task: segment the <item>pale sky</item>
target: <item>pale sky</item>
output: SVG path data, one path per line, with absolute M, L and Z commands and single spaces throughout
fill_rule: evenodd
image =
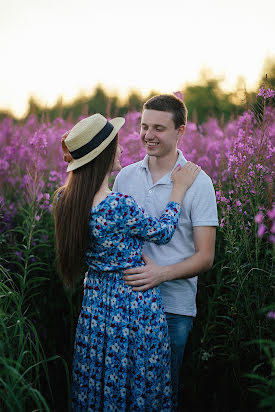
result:
M 206 68 L 211 70 L 214 75 L 225 78 L 224 88 L 234 89 L 239 77 L 245 78 L 247 89 L 253 88 L 258 81 L 266 57 L 275 57 L 275 0 L 137 0 L 0 0 L 0 39 L 1 43 L 0 86 L 0 108 L 9 108 L 18 116 L 24 114 L 30 94 L 50 106 L 62 95 L 67 102 L 82 92 L 90 94 L 98 83 L 124 97 L 129 90 L 136 89 L 144 96 L 152 89 L 163 93 L 172 92 L 183 88 L 184 84 L 198 81 L 200 69 Z

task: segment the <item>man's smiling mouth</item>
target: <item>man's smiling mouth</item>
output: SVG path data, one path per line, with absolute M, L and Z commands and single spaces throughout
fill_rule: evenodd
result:
M 155 146 L 159 144 L 159 142 L 150 142 L 146 140 L 145 139 L 145 143 L 149 146 Z

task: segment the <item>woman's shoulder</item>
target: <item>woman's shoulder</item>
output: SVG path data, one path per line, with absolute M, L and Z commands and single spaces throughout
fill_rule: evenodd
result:
M 126 219 L 131 218 L 135 216 L 139 213 L 139 207 L 133 197 L 129 195 L 122 192 L 112 192 L 109 196 L 109 200 L 108 205 L 111 209 L 108 213 L 110 217 L 111 213 L 115 218 L 121 220 L 119 221 L 123 221 Z
M 108 205 L 112 210 L 117 211 L 123 216 L 127 213 L 133 213 L 138 207 L 137 203 L 136 202 L 133 197 L 129 195 L 122 192 L 112 192 L 108 197 Z
M 128 216 L 136 211 L 135 203 L 134 199 L 130 196 L 121 192 L 111 192 L 105 199 L 96 206 L 91 209 L 90 220 L 95 220 L 97 224 L 99 221 L 104 223 L 104 225 L 110 225 L 112 226 L 123 220 Z
M 111 203 L 112 201 L 114 205 L 131 205 L 136 202 L 135 201 L 131 196 L 126 194 L 122 192 L 111 192 L 111 194 L 109 195 Z
M 114 211 L 119 208 L 119 209 L 125 206 L 130 206 L 135 202 L 133 198 L 130 196 L 121 192 L 111 192 L 106 198 L 97 205 L 95 207 L 91 207 L 93 212 L 97 211 L 100 213 L 107 211 L 108 214 L 110 215 L 112 211 Z

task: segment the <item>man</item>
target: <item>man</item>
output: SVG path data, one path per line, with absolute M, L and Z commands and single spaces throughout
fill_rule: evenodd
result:
M 211 179 L 202 171 L 187 192 L 183 204 L 183 209 L 177 229 L 171 241 L 166 245 L 159 246 L 149 242 L 144 245 L 144 266 L 127 270 L 124 277 L 126 284 L 132 286 L 135 291 L 143 291 L 156 286 L 160 287 L 168 323 L 171 345 L 171 368 L 173 391 L 176 400 L 178 393 L 178 387 L 184 349 L 196 312 L 197 275 L 211 268 L 214 259 L 216 227 L 218 224 L 215 194 Z M 185 104 L 179 99 L 172 95 L 161 95 L 150 98 L 144 105 L 141 121 L 140 137 L 147 153 L 143 160 L 126 167 L 118 174 L 114 184 L 113 191 L 118 191 L 131 195 L 149 214 L 159 217 L 168 201 L 172 187 L 171 173 L 177 164 L 183 165 L 187 162 L 181 151 L 177 149 L 177 144 L 180 138 L 184 133 L 187 120 L 187 110 Z

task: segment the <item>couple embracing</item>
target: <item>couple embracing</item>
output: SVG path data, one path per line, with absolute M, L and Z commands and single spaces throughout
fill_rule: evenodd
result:
M 99 114 L 83 119 L 64 135 L 63 142 L 64 159 L 69 162 L 67 170 L 70 174 L 66 184 L 58 190 L 54 209 L 59 270 L 65 285 L 73 286 L 85 263 L 88 268 L 84 282 L 84 295 L 76 332 L 72 378 L 72 411 L 177 411 L 179 379 L 185 345 L 196 314 L 197 275 L 211 267 L 214 259 L 216 226 L 218 225 L 215 195 L 211 179 L 196 165 L 187 161 L 176 145 L 184 133 L 187 121 L 187 110 L 185 104 L 173 95 L 158 95 L 144 103 L 141 121 L 140 137 L 147 153 L 143 160 L 121 169 L 119 159 L 124 148 L 120 147 L 118 131 L 124 124 L 124 118 L 116 118 L 109 121 Z M 107 184 L 111 171 L 119 171 L 111 192 Z

